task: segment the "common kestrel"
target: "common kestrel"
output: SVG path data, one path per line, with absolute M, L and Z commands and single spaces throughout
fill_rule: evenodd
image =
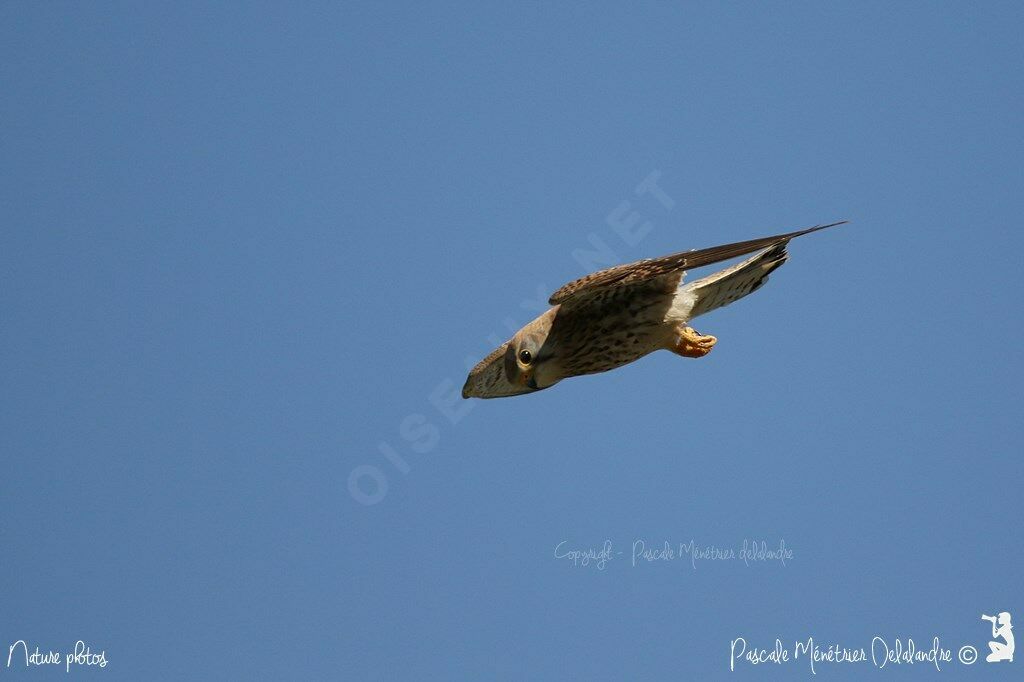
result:
M 698 358 L 708 354 L 718 339 L 699 333 L 687 325 L 692 319 L 742 298 L 761 287 L 771 273 L 788 259 L 786 248 L 790 239 L 847 222 L 843 221 L 784 234 L 648 259 L 599 271 L 564 285 L 549 298 L 550 308 L 493 351 L 470 372 L 462 392 L 463 397 L 494 398 L 529 393 L 548 388 L 564 378 L 607 371 L 629 363 L 661 348 L 685 357 Z M 749 259 L 683 286 L 685 271 L 763 250 Z

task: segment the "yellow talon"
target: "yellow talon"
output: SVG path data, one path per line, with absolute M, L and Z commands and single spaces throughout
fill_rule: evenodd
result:
M 683 357 L 696 358 L 703 357 L 708 354 L 717 342 L 716 337 L 708 335 L 702 335 L 689 326 L 680 328 L 678 333 L 678 337 L 672 349 L 675 353 Z

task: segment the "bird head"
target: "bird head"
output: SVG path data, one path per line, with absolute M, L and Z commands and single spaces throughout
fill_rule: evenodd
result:
M 551 386 L 562 378 L 557 362 L 555 350 L 549 338 L 552 322 L 557 311 L 557 307 L 549 310 L 522 328 L 509 340 L 493 351 L 470 372 L 462 392 L 464 398 L 474 397 L 485 398 L 503 397 L 534 392 Z

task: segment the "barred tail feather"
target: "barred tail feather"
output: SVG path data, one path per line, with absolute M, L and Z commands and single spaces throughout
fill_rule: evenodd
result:
M 786 250 L 788 239 L 736 265 L 684 285 L 678 292 L 678 299 L 693 303 L 687 318 L 692 319 L 740 299 L 759 289 L 767 280 L 769 275 L 787 260 L 788 254 Z

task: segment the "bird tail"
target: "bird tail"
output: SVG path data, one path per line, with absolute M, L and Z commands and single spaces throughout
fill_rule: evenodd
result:
M 770 274 L 787 260 L 787 240 L 773 246 L 738 264 L 684 285 L 679 292 L 685 299 L 692 300 L 692 308 L 688 316 L 692 319 L 740 299 L 759 289 L 767 280 Z

